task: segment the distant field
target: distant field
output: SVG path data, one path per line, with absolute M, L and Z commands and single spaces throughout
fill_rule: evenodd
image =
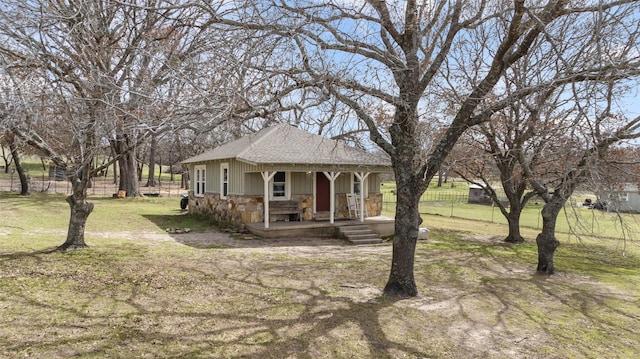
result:
M 566 238 L 589 237 L 599 237 L 619 239 L 630 239 L 640 240 L 640 214 L 620 214 L 580 207 L 575 204 L 593 195 L 586 193 L 579 193 L 574 196 L 571 205 L 566 206 L 564 211 L 560 213 L 557 224 L 557 234 Z M 507 222 L 498 207 L 466 203 L 468 188 L 466 183 L 458 182 L 454 188 L 449 185 L 438 188 L 434 185 L 427 190 L 420 205 L 420 210 L 423 215 L 424 226 L 428 227 L 439 221 L 438 217 L 449 217 L 474 220 L 484 223 L 506 225 Z M 533 230 L 530 240 L 535 240 L 536 230 L 540 230 L 542 225 L 540 213 L 544 202 L 533 200 L 523 211 L 520 222 L 523 229 Z M 383 199 L 383 210 L 385 215 L 393 217 L 395 209 L 395 195 L 390 191 L 395 190 L 395 183 L 386 181 L 382 187 Z

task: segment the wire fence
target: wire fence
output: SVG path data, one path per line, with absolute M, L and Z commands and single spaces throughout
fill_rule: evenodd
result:
M 156 180 L 156 184 L 152 187 L 146 186 L 146 180 L 139 182 L 140 193 L 149 196 L 178 197 L 189 191 L 181 187 L 181 175 L 174 175 L 174 181 L 166 180 Z M 56 180 L 46 175 L 35 177 L 29 177 L 29 192 L 32 193 L 38 192 L 67 195 L 71 195 L 71 182 L 64 180 Z M 91 186 L 87 192 L 89 196 L 110 197 L 118 193 L 118 184 L 113 177 L 97 177 L 92 179 Z M 20 192 L 21 188 L 21 184 L 17 173 L 10 173 L 0 178 L 0 192 Z
M 565 233 L 571 236 L 587 235 L 621 239 L 637 238 L 640 228 L 640 215 L 633 213 L 618 213 L 595 209 L 582 205 L 582 198 L 589 195 L 585 193 L 579 193 L 566 203 L 565 210 L 560 212 L 556 226 L 558 233 Z M 469 194 L 464 191 L 427 191 L 420 197 L 419 210 L 422 215 L 433 218 L 437 216 L 458 218 L 477 221 L 478 226 L 496 224 L 508 224 L 507 220 L 498 207 L 486 198 L 480 198 L 480 203 L 476 203 L 477 197 L 469 201 Z M 542 229 L 542 222 L 541 211 L 544 204 L 539 198 L 533 197 L 523 209 L 519 221 L 521 228 Z M 394 216 L 396 203 L 396 194 L 387 192 L 383 196 L 383 211 L 388 215 Z M 497 192 L 501 202 L 507 202 L 504 193 Z
M 444 203 L 450 204 L 451 203 L 455 204 L 470 203 L 469 198 L 469 193 L 464 191 L 425 191 L 420 198 L 420 204 L 432 204 L 440 206 Z M 392 205 L 395 209 L 396 197 L 395 192 L 391 192 L 383 193 L 383 202 L 387 205 Z M 482 196 L 482 197 L 474 199 L 475 204 L 491 205 L 491 200 L 486 196 Z M 503 191 L 497 190 L 496 193 L 499 200 L 504 203 L 508 202 L 507 198 Z
M 502 214 L 497 206 L 487 197 L 473 198 L 471 202 L 467 191 L 426 191 L 421 197 L 419 203 L 419 210 L 421 214 L 461 218 L 493 223 L 507 224 L 507 220 Z M 525 211 L 530 212 L 531 215 L 522 217 L 523 225 L 538 229 L 541 225 L 541 218 L 539 212 L 542 206 L 534 200 L 531 204 Z M 389 214 L 395 213 L 396 195 L 392 192 L 383 193 L 383 211 Z M 497 192 L 498 197 L 502 203 L 509 204 L 504 192 Z

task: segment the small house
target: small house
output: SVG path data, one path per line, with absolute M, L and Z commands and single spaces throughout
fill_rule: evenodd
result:
M 472 182 L 469 186 L 468 199 L 468 203 L 476 204 L 489 205 L 493 205 L 494 201 L 493 200 L 485 188 Z M 502 191 L 496 193 L 497 194 L 501 204 L 505 207 L 509 207 L 510 203 Z
M 640 212 L 640 192 L 638 184 L 630 183 L 625 183 L 615 188 L 608 192 L 608 200 L 604 200 L 608 209 L 623 212 Z
M 387 155 L 370 153 L 324 137 L 307 132 L 286 124 L 280 124 L 227 143 L 209 151 L 183 161 L 189 168 L 190 188 L 188 205 L 190 213 L 211 216 L 215 221 L 231 223 L 237 225 L 263 222 L 266 229 L 275 221 L 309 221 L 323 217 L 332 222 L 337 219 L 380 215 L 382 208 L 381 180 L 380 174 L 392 171 L 391 163 Z
M 491 198 L 485 191 L 483 187 L 476 184 L 470 184 L 469 186 L 468 199 L 468 203 L 491 205 L 493 202 Z

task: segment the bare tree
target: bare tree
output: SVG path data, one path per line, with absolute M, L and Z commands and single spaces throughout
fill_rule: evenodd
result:
M 462 139 L 454 151 L 456 173 L 469 182 L 479 185 L 507 220 L 509 232 L 504 241 L 512 243 L 519 243 L 525 241 L 520 232 L 520 216 L 527 202 L 537 194 L 528 184 L 527 178 L 518 160 L 521 154 L 527 157 L 529 169 L 535 172 L 537 177 L 545 177 L 545 172 L 557 173 L 560 169 L 553 167 L 554 162 L 544 157 L 549 148 L 565 148 L 567 139 L 563 134 L 574 124 L 572 119 L 567 117 L 572 115 L 571 106 L 562 95 L 562 87 L 553 91 L 544 91 L 528 98 L 519 100 L 502 110 L 491 115 L 491 121 L 483 123 L 470 130 Z M 526 79 L 523 72 L 520 79 L 511 79 L 516 89 L 529 87 L 521 82 Z M 500 184 L 509 205 L 502 202 L 495 184 Z
M 138 6 L 116 2 L 17 2 L 4 2 L 0 23 L 0 32 L 6 41 L 0 47 L 4 68 L 15 73 L 27 69 L 31 71 L 25 79 L 13 86 L 13 90 L 28 94 L 34 87 L 42 90 L 41 98 L 46 103 L 36 103 L 32 96 L 25 97 L 22 120 L 10 122 L 11 128 L 31 145 L 41 150 L 58 166 L 66 169 L 72 184 L 72 194 L 66 199 L 72 210 L 67 238 L 61 249 L 84 248 L 84 225 L 94 206 L 87 201 L 87 191 L 91 178 L 102 168 L 94 166 L 93 159 L 104 151 L 104 146 L 109 145 L 116 151 L 112 161 L 121 161 L 121 178 L 134 164 L 130 155 L 138 142 L 155 129 L 148 120 L 156 115 L 157 103 L 163 94 L 162 81 L 145 72 L 152 68 L 170 69 L 180 74 L 180 65 L 190 60 L 182 51 L 177 58 L 172 53 L 176 46 L 155 46 L 163 41 L 176 42 L 184 41 L 197 48 L 197 43 L 181 34 L 184 29 L 193 29 L 198 34 L 204 27 L 193 25 L 199 18 L 187 8 L 174 7 L 158 8 L 145 3 Z M 137 182 L 129 188 L 134 196 L 137 192 Z
M 72 184 L 72 194 L 66 199 L 72 208 L 68 236 L 61 249 L 84 248 L 84 225 L 94 206 L 87 201 L 87 191 L 91 178 L 115 162 L 119 163 L 121 189 L 133 196 L 139 193 L 136 171 L 136 148 L 150 136 L 170 131 L 186 131 L 205 136 L 223 123 L 241 124 L 252 119 L 262 118 L 266 121 L 275 114 L 322 101 L 325 96 L 312 96 L 310 90 L 307 98 L 291 94 L 302 86 L 280 75 L 255 69 L 276 56 L 268 56 L 278 44 L 245 37 L 227 37 L 223 29 L 215 27 L 208 13 L 190 4 L 160 1 L 123 3 L 108 1 L 78 2 L 54 1 L 6 1 L 0 14 L 0 35 L 5 41 L 0 46 L 3 68 L 20 79 L 10 90 L 32 95 L 32 87 L 39 96 L 24 96 L 21 116 L 6 124 L 30 144 L 44 153 L 58 166 L 65 169 Z M 107 145 L 111 150 L 111 159 L 97 166 L 93 159 L 105 154 Z
M 349 107 L 367 127 L 371 140 L 391 156 L 398 188 L 393 255 L 390 276 L 384 290 L 385 295 L 416 296 L 417 292 L 413 271 L 415 248 L 421 218 L 417 208 L 419 199 L 459 138 L 468 128 L 488 120 L 489 115 L 533 93 L 586 77 L 596 77 L 612 67 L 594 62 L 564 66 L 561 52 L 550 52 L 548 56 L 560 65 L 548 72 L 542 82 L 533 84 L 529 88 L 511 93 L 499 90 L 508 84 L 499 83 L 505 71 L 529 54 L 536 45 L 547 44 L 547 49 L 564 42 L 607 41 L 604 32 L 596 39 L 580 38 L 581 22 L 585 19 L 609 12 L 608 21 L 629 20 L 637 3 L 632 1 L 618 1 L 588 6 L 559 1 L 538 2 L 508 1 L 367 1 L 358 3 L 334 0 L 316 4 L 300 1 L 237 2 L 214 8 L 211 3 L 203 4 L 211 12 L 213 20 L 231 27 L 254 30 L 257 36 L 277 38 L 296 52 L 287 70 L 297 81 L 314 83 Z M 447 119 L 444 134 L 426 152 L 417 131 L 421 121 L 420 114 L 425 107 L 436 117 Z M 393 119 L 389 126 L 381 128 L 371 108 L 382 108 L 391 110 Z M 561 24 L 575 24 L 569 34 Z M 490 102 L 486 101 L 489 95 L 496 97 Z
M 546 150 L 544 156 L 547 162 L 555 162 L 550 167 L 554 171 L 545 171 L 543 175 L 535 172 L 530 164 L 531 156 L 527 156 L 523 153 L 519 153 L 519 161 L 529 182 L 538 195 L 544 200 L 545 204 L 541 212 L 543 224 L 541 232 L 537 235 L 538 257 L 537 271 L 549 274 L 554 274 L 555 270 L 554 258 L 555 252 L 560 243 L 555 236 L 555 229 L 558 216 L 571 196 L 578 187 L 589 182 L 593 183 L 593 174 L 599 172 L 601 168 L 606 167 L 608 152 L 611 148 L 628 140 L 640 138 L 640 117 L 626 118 L 621 115 L 612 113 L 612 85 L 604 85 L 606 89 L 603 109 L 599 107 L 597 102 L 588 106 L 578 106 L 579 111 L 576 116 L 572 129 L 564 138 L 564 144 L 556 146 L 553 150 Z M 595 109 L 595 115 L 591 115 Z

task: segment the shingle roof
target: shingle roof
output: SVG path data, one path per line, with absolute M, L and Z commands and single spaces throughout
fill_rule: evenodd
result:
M 286 124 L 281 124 L 276 126 L 266 128 L 256 133 L 222 145 L 214 149 L 183 161 L 183 163 L 193 163 L 234 158 L 238 160 L 253 164 L 281 164 L 344 165 L 392 166 L 388 156 L 369 153 L 363 150 L 348 146 L 343 143 L 304 131 Z

